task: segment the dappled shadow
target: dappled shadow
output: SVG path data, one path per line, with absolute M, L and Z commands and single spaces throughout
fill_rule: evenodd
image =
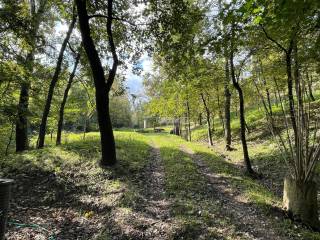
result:
M 119 139 L 117 143 L 117 150 L 120 162 L 115 167 L 104 170 L 100 169 L 96 163 L 99 158 L 99 151 L 97 141 L 84 141 L 74 142 L 61 146 L 61 151 L 71 152 L 72 156 L 76 158 L 76 162 L 64 163 L 69 160 L 56 155 L 48 149 L 30 152 L 26 155 L 15 156 L 15 160 L 19 160 L 23 164 L 27 164 L 22 168 L 11 161 L 1 162 L 1 168 L 6 169 L 5 176 L 14 178 L 16 182 L 13 192 L 12 208 L 10 214 L 9 239 L 31 239 L 30 236 L 49 236 L 52 232 L 57 239 L 89 239 L 103 231 L 111 219 L 106 221 L 106 217 L 112 214 L 114 209 L 121 207 L 132 207 L 143 198 L 140 192 L 141 184 L 141 173 L 146 163 L 146 153 L 140 156 L 139 148 L 146 150 L 150 148 L 145 142 L 134 140 Z M 45 168 L 38 160 L 53 159 L 51 168 Z M 30 153 L 34 160 L 28 160 Z M 29 227 L 35 224 L 39 227 Z
M 281 232 L 281 224 L 279 225 L 275 224 L 275 218 L 279 220 L 280 222 L 284 220 L 284 216 L 281 211 L 268 195 L 268 191 L 263 189 L 263 186 L 258 183 L 257 181 L 244 177 L 243 171 L 232 164 L 222 160 L 212 154 L 200 151 L 194 152 L 184 149 L 194 160 L 197 164 L 201 173 L 209 180 L 213 195 L 220 203 L 220 207 L 217 212 L 222 216 L 224 216 L 230 219 L 230 223 L 235 227 L 235 232 L 249 239 L 295 239 L 292 237 Z M 248 190 L 250 195 L 255 195 L 257 201 L 254 203 L 250 202 L 245 195 Z

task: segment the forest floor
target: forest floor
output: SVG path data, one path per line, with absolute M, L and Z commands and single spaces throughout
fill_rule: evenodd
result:
M 263 178 L 255 181 L 244 174 L 239 150 L 227 154 L 223 149 L 223 143 L 217 141 L 212 149 L 203 144 L 185 141 L 179 137 L 163 133 L 141 133 L 115 131 L 117 146 L 118 163 L 114 168 L 100 169 L 97 163 L 99 159 L 99 135 L 95 133 L 88 133 L 85 140 L 81 134 L 70 134 L 64 139 L 65 143 L 59 147 L 49 146 L 41 150 L 32 150 L 22 154 L 12 154 L 0 161 L 0 176 L 14 178 L 13 197 L 9 219 L 7 240 L 55 240 L 155 239 L 228 239 L 232 240 L 243 239 L 268 239 L 272 240 L 301 239 L 311 240 L 320 238 L 320 234 L 312 231 L 298 223 L 293 222 L 285 216 L 281 210 L 281 192 L 284 169 L 275 164 L 274 156 L 263 149 L 270 148 L 269 143 L 258 143 L 253 153 L 254 168 L 263 173 Z M 239 149 L 240 145 L 233 145 Z

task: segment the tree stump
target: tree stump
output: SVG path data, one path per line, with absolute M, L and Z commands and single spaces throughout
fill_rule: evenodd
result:
M 288 212 L 289 216 L 293 218 L 294 220 L 298 220 L 311 227 L 315 229 L 319 229 L 318 207 L 317 202 L 317 187 L 316 183 L 312 181 L 308 182 L 300 182 L 287 176 L 284 181 L 284 186 L 283 203 L 284 209 Z

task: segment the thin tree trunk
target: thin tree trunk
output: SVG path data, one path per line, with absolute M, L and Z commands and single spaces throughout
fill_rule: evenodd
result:
M 208 142 L 211 147 L 213 144 L 212 135 L 211 126 L 210 115 L 210 111 L 208 107 L 204 96 L 202 92 L 201 95 L 201 97 L 205 108 L 206 114 L 208 133 Z
M 292 49 L 291 47 L 286 53 L 286 65 L 287 81 L 288 95 L 289 103 L 289 107 L 291 122 L 295 135 L 297 134 L 297 129 L 295 117 L 295 112 L 293 92 L 293 87 L 292 68 L 292 61 L 291 57 Z
M 225 72 L 226 76 L 225 77 L 224 87 L 225 105 L 224 103 L 225 109 L 225 133 L 226 149 L 227 151 L 231 151 L 232 150 L 231 143 L 232 140 L 231 135 L 231 117 L 230 113 L 231 101 L 231 94 L 229 88 L 230 77 L 229 70 L 229 65 L 228 60 L 226 57 L 225 68 Z
M 190 107 L 188 99 L 186 102 L 187 110 L 187 114 L 188 128 L 188 137 L 189 137 L 188 139 L 191 143 L 191 130 L 190 115 Z
M 178 136 L 180 136 L 180 118 L 175 118 L 174 121 L 174 134 Z
M 83 139 L 84 141 L 86 137 L 87 125 L 87 116 L 85 116 L 84 124 L 83 129 Z
M 230 60 L 231 80 L 232 78 L 233 85 L 238 92 L 239 98 L 239 103 L 240 109 L 239 113 L 240 123 L 240 135 L 243 149 L 244 161 L 246 169 L 246 170 L 250 175 L 254 175 L 255 173 L 252 168 L 249 156 L 246 138 L 246 125 L 245 118 L 244 99 L 243 92 L 239 84 L 236 79 L 235 74 L 233 59 L 233 42 L 231 45 Z
M 220 99 L 219 94 L 217 94 L 217 99 L 218 109 L 218 113 L 219 119 L 221 123 L 221 125 L 223 129 L 224 133 L 225 131 L 225 126 L 223 116 L 223 114 L 221 110 Z M 217 91 L 218 93 L 218 88 Z
M 263 82 L 264 87 L 265 85 L 265 91 L 266 91 L 268 106 L 271 117 L 273 115 L 272 108 L 272 106 L 271 101 L 269 88 L 268 88 L 266 79 L 264 73 L 262 63 L 260 59 L 259 60 L 260 68 L 262 80 Z
M 60 106 L 59 113 L 59 117 L 57 129 L 57 134 L 56 145 L 60 145 L 61 143 L 61 136 L 63 127 L 64 115 L 64 110 L 67 100 L 69 91 L 72 85 L 75 74 L 80 58 L 80 53 L 78 53 L 76 57 L 73 69 L 69 77 L 69 79 L 65 90 L 64 93 L 63 99 Z
M 38 148 L 43 148 L 45 140 L 46 131 L 47 119 L 49 115 L 52 100 L 54 92 L 54 89 L 58 81 L 61 70 L 64 52 L 66 48 L 68 42 L 75 25 L 76 19 L 76 14 L 73 14 L 73 17 L 66 36 L 62 44 L 59 54 L 56 66 L 55 71 L 50 84 L 46 102 L 43 113 L 42 118 L 41 125 L 40 123 L 39 137 Z
M 5 154 L 7 156 L 9 152 L 9 148 L 11 144 L 13 136 L 14 129 L 15 123 L 14 125 L 14 121 L 11 126 L 11 130 L 9 140 L 6 147 Z
M 112 29 L 112 16 L 113 2 L 112 0 L 108 0 L 108 7 L 107 30 L 109 43 L 113 58 L 113 64 L 109 74 L 107 82 L 106 81 L 103 68 L 97 51 L 90 33 L 89 19 L 86 7 L 86 0 L 76 0 L 77 9 L 79 18 L 79 22 L 83 45 L 90 64 L 94 81 L 95 87 L 96 106 L 97 110 L 99 128 L 100 132 L 102 157 L 101 162 L 101 166 L 108 166 L 116 164 L 116 153 L 114 137 L 112 127 L 109 110 L 109 93 L 114 80 L 118 64 L 118 60 L 113 40 Z
M 277 90 L 274 91 L 275 103 L 278 108 L 279 104 L 278 106 L 279 101 L 276 91 Z M 275 80 L 274 79 L 274 81 L 275 81 Z
M 292 67 L 292 53 L 296 36 L 296 30 L 294 27 L 292 30 L 292 35 L 290 39 L 289 45 L 287 49 L 285 48 L 279 43 L 268 35 L 268 34 L 262 25 L 260 25 L 267 38 L 274 43 L 285 53 L 286 66 L 287 82 L 288 95 L 289 103 L 289 107 L 291 123 L 294 131 L 295 137 L 296 138 L 297 131 L 297 127 L 295 117 L 294 97 L 293 96 L 293 88 Z
M 309 96 L 311 100 L 311 101 L 315 101 L 315 98 L 313 94 L 312 87 L 312 81 L 313 83 L 312 79 L 312 75 L 309 79 L 309 76 L 308 69 L 306 69 L 306 73 L 307 83 Z
M 215 132 L 215 113 L 213 110 L 212 117 L 212 132 Z

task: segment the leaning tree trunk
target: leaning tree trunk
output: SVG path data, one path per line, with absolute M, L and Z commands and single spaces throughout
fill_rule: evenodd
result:
M 206 114 L 208 133 L 208 144 L 211 146 L 213 146 L 212 132 L 211 125 L 210 115 L 210 111 L 208 107 L 204 96 L 202 92 L 201 95 L 201 97 L 205 108 Z
M 67 100 L 69 91 L 71 87 L 75 74 L 80 58 L 80 53 L 78 53 L 76 57 L 76 58 L 73 69 L 69 77 L 69 79 L 65 90 L 64 93 L 63 99 L 60 106 L 59 114 L 59 118 L 58 122 L 57 131 L 56 145 L 60 145 L 61 143 L 61 138 L 63 125 L 64 117 L 64 110 Z
M 107 26 L 108 38 L 114 61 L 108 77 L 108 81 L 106 81 L 103 68 L 97 51 L 90 33 L 89 18 L 86 7 L 86 0 L 76 0 L 79 22 L 83 45 L 90 64 L 95 86 L 95 92 L 96 104 L 100 134 L 102 155 L 101 164 L 103 166 L 108 166 L 116 164 L 116 153 L 115 144 L 111 121 L 109 111 L 109 97 L 108 95 L 112 85 L 116 72 L 118 63 L 118 59 L 115 51 L 115 47 L 113 41 L 111 25 L 112 27 L 112 0 L 108 0 L 108 11 Z
M 249 175 L 254 175 L 255 173 L 252 168 L 248 152 L 248 150 L 246 138 L 246 128 L 245 115 L 244 102 L 244 98 L 242 90 L 237 80 L 236 80 L 234 67 L 233 60 L 233 50 L 231 47 L 230 59 L 230 63 L 231 77 L 233 84 L 233 85 L 238 92 L 239 98 L 239 108 L 240 128 L 240 135 L 243 149 L 244 161 L 246 168 L 247 173 L 251 174 Z
M 231 98 L 231 94 L 229 88 L 229 83 L 230 79 L 229 72 L 229 68 L 228 59 L 226 59 L 225 67 L 225 71 L 226 77 L 225 75 L 224 90 L 225 102 L 224 106 L 225 114 L 225 133 L 226 149 L 227 151 L 231 151 L 232 150 L 231 143 L 231 118 L 230 114 Z
M 48 93 L 47 98 L 42 117 L 42 120 L 40 126 L 38 142 L 38 148 L 43 148 L 45 140 L 46 131 L 47 119 L 49 115 L 52 100 L 54 92 L 54 89 L 58 81 L 61 70 L 61 67 L 63 59 L 64 52 L 66 48 L 68 42 L 70 38 L 72 32 L 75 25 L 76 19 L 76 15 L 74 14 L 66 36 L 62 44 L 59 54 L 54 74 L 51 81 Z
M 293 219 L 301 221 L 306 224 L 312 227 L 312 228 L 319 229 L 320 225 L 319 224 L 318 212 L 317 195 L 317 187 L 316 183 L 311 181 L 307 182 L 299 182 L 294 179 L 287 177 L 284 182 L 283 207 L 287 210 L 289 214 Z

